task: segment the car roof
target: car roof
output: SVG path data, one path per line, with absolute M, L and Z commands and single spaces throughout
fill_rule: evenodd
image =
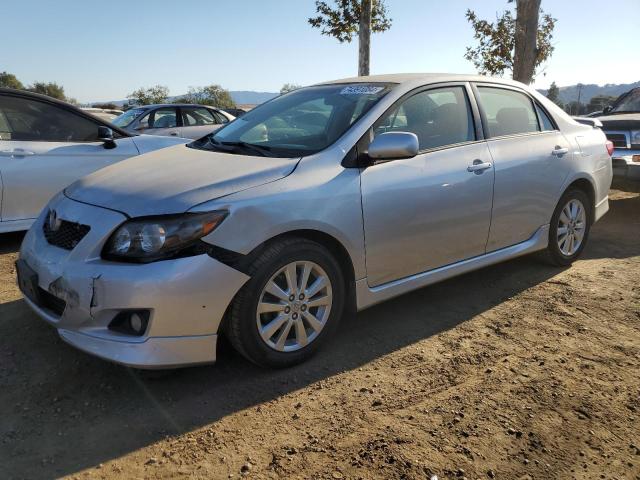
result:
M 133 105 L 132 108 L 139 109 L 163 108 L 170 107 L 204 107 L 212 109 L 217 110 L 217 108 L 209 105 L 196 104 L 182 103 L 168 103 L 170 104 L 163 103 L 165 104 L 160 104 L 138 105 Z
M 484 82 L 499 83 L 507 85 L 523 85 L 518 82 L 508 79 L 471 74 L 433 73 L 399 73 L 397 74 L 387 74 L 364 76 L 351 77 L 319 83 L 317 85 L 341 84 L 350 83 L 395 83 L 397 84 L 418 82 L 420 81 L 426 84 L 431 83 L 437 83 L 455 81 L 463 81 Z

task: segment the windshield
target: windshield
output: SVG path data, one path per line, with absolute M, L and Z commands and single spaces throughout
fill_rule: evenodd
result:
M 612 112 L 622 113 L 627 112 L 640 112 L 640 88 L 638 88 L 633 90 L 626 95 L 613 107 Z
M 316 86 L 299 89 L 276 98 L 254 109 L 208 136 L 193 144 L 194 148 L 215 149 L 227 151 L 231 153 L 256 154 L 267 156 L 294 157 L 309 155 L 324 149 L 333 143 L 343 134 L 390 90 L 391 85 L 386 83 L 359 83 Z
M 137 109 L 132 109 L 125 112 L 112 120 L 111 123 L 121 128 L 124 128 L 131 124 L 139 115 L 146 110 L 138 107 Z

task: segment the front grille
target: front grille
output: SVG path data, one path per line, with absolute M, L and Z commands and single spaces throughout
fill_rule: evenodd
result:
M 615 133 L 605 132 L 607 139 L 613 143 L 615 148 L 622 148 L 626 149 L 629 148 L 627 137 L 624 133 Z
M 66 307 L 66 302 L 63 300 L 53 295 L 47 291 L 39 287 L 38 288 L 39 306 L 48 310 L 49 310 L 59 316 L 62 315 Z
M 56 230 L 52 230 L 49 225 L 49 222 L 45 220 L 43 227 L 44 235 L 48 242 L 52 245 L 68 250 L 72 250 L 86 235 L 90 230 L 89 226 L 63 220 L 60 222 L 60 226 Z

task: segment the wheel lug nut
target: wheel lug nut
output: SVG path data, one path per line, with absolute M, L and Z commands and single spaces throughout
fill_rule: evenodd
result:
M 291 307 L 285 307 L 284 311 L 287 315 L 289 313 L 291 309 L 289 308 Z
M 297 313 L 293 313 L 292 317 L 294 320 L 298 318 L 298 314 Z
M 295 294 L 294 296 L 293 294 L 289 296 L 289 301 L 294 301 L 295 299 Z
M 307 306 L 306 305 L 302 305 L 301 308 L 302 311 L 306 311 L 307 310 Z
M 305 296 L 304 294 L 300 294 L 299 297 L 300 300 L 302 300 L 306 297 Z

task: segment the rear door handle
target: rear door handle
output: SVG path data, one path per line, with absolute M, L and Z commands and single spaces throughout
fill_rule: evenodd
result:
M 569 149 L 567 148 L 563 148 L 559 146 L 556 146 L 552 152 L 552 155 L 559 157 L 561 157 L 569 152 Z
M 35 152 L 21 149 L 15 149 L 11 150 L 6 150 L 0 151 L 0 156 L 7 157 L 20 157 L 31 156 L 35 155 Z
M 483 171 L 492 167 L 492 163 L 490 162 L 482 162 L 482 161 L 478 159 L 473 161 L 472 165 L 468 165 L 467 170 L 468 172 L 472 172 L 478 174 L 482 173 Z

